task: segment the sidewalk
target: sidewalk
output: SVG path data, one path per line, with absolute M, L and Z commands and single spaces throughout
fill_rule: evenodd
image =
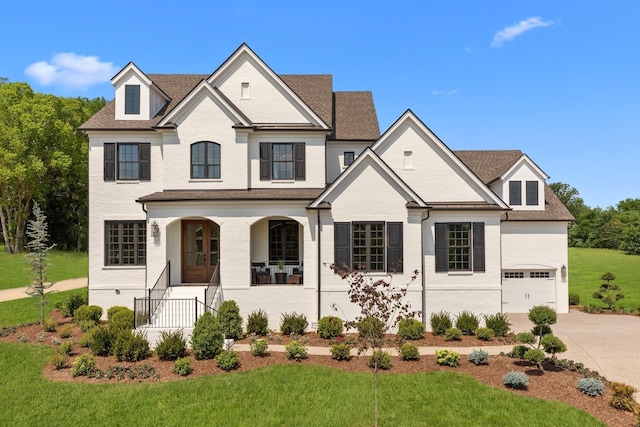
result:
M 45 293 L 58 292 L 81 288 L 88 286 L 88 278 L 79 278 L 64 280 L 57 282 L 51 287 L 44 291 Z M 30 297 L 26 292 L 29 287 L 21 287 L 19 288 L 13 288 L 4 290 L 0 290 L 0 302 L 10 301 Z

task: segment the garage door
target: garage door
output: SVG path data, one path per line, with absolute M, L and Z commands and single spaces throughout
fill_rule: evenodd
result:
M 551 270 L 504 270 L 502 282 L 502 302 L 503 312 L 520 313 L 527 313 L 531 307 L 539 305 L 546 305 L 556 309 L 555 271 Z

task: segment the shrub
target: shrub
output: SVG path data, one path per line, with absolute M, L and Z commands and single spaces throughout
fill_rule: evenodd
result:
M 94 356 L 84 354 L 76 358 L 72 364 L 71 371 L 73 377 L 82 376 L 87 376 L 92 373 L 95 369 L 96 365 L 96 361 Z
M 141 332 L 123 331 L 118 333 L 113 344 L 112 352 L 118 361 L 124 361 L 135 362 L 146 358 L 151 354 L 149 342 Z
M 580 303 L 580 298 L 579 294 L 575 293 L 571 292 L 573 293 L 569 293 L 568 300 L 569 298 L 569 305 L 579 305 Z
M 449 313 L 442 311 L 436 313 L 432 313 L 430 319 L 430 323 L 431 329 L 433 334 L 438 335 L 444 335 L 447 330 L 453 326 Z
M 219 353 L 215 358 L 218 367 L 226 371 L 229 371 L 238 368 L 239 364 L 240 364 L 239 357 L 238 353 L 231 349 L 229 350 L 225 350 Z
M 543 351 L 539 349 L 535 348 L 529 348 L 524 354 L 524 359 L 528 361 L 537 365 L 541 370 L 541 365 L 545 358 L 545 355 Z
M 632 395 L 637 391 L 635 387 L 619 382 L 611 382 L 611 390 L 612 390 L 610 403 L 614 408 L 627 411 L 633 411 L 636 403 Z
M 131 310 L 127 307 L 123 306 L 111 306 L 107 311 L 107 322 L 110 324 L 115 313 L 122 311 L 124 311 Z
M 478 339 L 485 341 L 491 341 L 494 337 L 495 335 L 493 330 L 487 327 L 480 327 L 476 329 L 475 334 Z
M 491 315 L 485 315 L 484 318 L 486 327 L 487 327 L 493 330 L 496 336 L 501 337 L 506 336 L 509 332 L 510 328 L 509 326 L 508 317 L 506 313 L 498 313 Z
M 111 352 L 114 337 L 111 331 L 107 327 L 103 326 L 99 326 L 89 331 L 85 336 L 90 334 L 88 341 L 88 345 L 94 355 L 99 356 L 108 356 Z
M 447 329 L 446 332 L 445 331 L 444 336 L 445 341 L 449 341 L 456 340 L 458 341 L 462 339 L 463 334 L 461 330 L 455 327 L 454 327 Z
M 284 313 L 282 316 L 280 329 L 283 335 L 289 335 L 293 333 L 300 335 L 304 334 L 308 325 L 308 323 L 305 314 L 298 314 L 293 312 L 291 313 Z
M 479 321 L 478 317 L 469 311 L 465 310 L 459 314 L 456 320 L 456 327 L 461 330 L 464 335 L 473 335 L 475 331 L 479 325 Z
M 511 355 L 515 358 L 523 359 L 525 354 L 528 349 L 529 351 L 529 347 L 524 345 L 515 345 L 512 350 Z
M 92 320 L 83 320 L 76 323 L 78 324 L 78 325 L 83 332 L 86 332 L 98 325 Z
M 293 360 L 300 361 L 307 358 L 307 350 L 304 344 L 294 340 L 289 343 L 285 345 L 285 352 L 287 359 Z
M 489 363 L 489 355 L 486 351 L 482 350 L 475 350 L 475 349 L 467 356 L 469 360 L 470 361 L 476 365 L 485 365 Z
M 191 361 L 188 357 L 177 358 L 173 367 L 173 372 L 181 376 L 188 376 L 192 372 Z
M 384 323 L 380 319 L 373 317 L 366 317 L 358 322 L 357 327 L 359 334 L 360 338 L 365 339 L 379 339 L 383 338 L 384 334 Z
M 413 318 L 408 318 L 400 321 L 398 325 L 398 333 L 403 339 L 408 340 L 420 340 L 423 336 L 424 327 L 423 323 Z
M 251 352 L 254 356 L 258 356 L 262 357 L 266 355 L 266 352 L 268 348 L 268 344 L 266 340 L 262 339 L 261 340 L 257 340 L 250 344 L 250 348 Z
M 608 309 L 612 309 L 616 302 L 617 302 L 625 297 L 621 292 L 621 289 L 619 285 L 613 284 L 610 282 L 616 279 L 616 277 L 612 272 L 608 272 L 603 274 L 600 279 L 607 282 L 602 284 L 601 283 L 599 290 L 593 294 L 593 299 L 600 299 L 605 304 Z
M 518 389 L 527 389 L 529 381 L 528 377 L 525 373 L 521 372 L 512 371 L 503 376 L 503 381 L 504 385 L 511 388 Z
M 64 317 L 73 317 L 76 309 L 81 306 L 88 304 L 88 295 L 71 295 L 67 296 L 64 300 L 57 304 L 56 306 Z
M 68 338 L 72 336 L 73 328 L 73 326 L 69 324 L 65 324 L 67 325 L 62 326 L 58 332 L 60 337 L 63 338 Z
M 130 331 L 134 329 L 134 311 L 125 307 L 123 307 L 113 313 L 112 314 L 111 318 L 108 322 L 110 329 L 116 333 L 120 331 Z
M 267 313 L 260 309 L 254 311 L 250 313 L 247 319 L 247 334 L 255 334 L 261 336 L 267 335 L 268 331 L 268 320 Z
M 162 360 L 176 360 L 184 356 L 187 348 L 187 344 L 182 330 L 176 330 L 174 331 L 162 331 L 159 338 L 155 350 L 158 356 Z
M 554 333 L 549 325 L 540 325 L 538 326 L 534 326 L 531 331 L 531 333 L 535 336 L 542 336 Z
M 400 358 L 407 361 L 412 360 L 419 360 L 420 356 L 418 348 L 416 345 L 405 343 L 400 347 L 399 352 Z
M 56 352 L 59 353 L 67 355 L 71 354 L 76 344 L 72 341 L 65 341 L 57 346 L 56 348 Z
M 595 397 L 596 396 L 602 395 L 604 391 L 604 387 L 603 382 L 597 379 L 593 378 L 581 378 L 578 383 L 577 389 L 584 394 Z
M 75 310 L 73 316 L 75 322 L 79 324 L 84 321 L 91 321 L 95 324 L 99 324 L 103 311 L 101 307 L 93 305 L 82 305 Z
M 343 321 L 339 318 L 335 316 L 325 316 L 320 319 L 318 323 L 318 327 L 317 331 L 321 338 L 326 339 L 332 339 L 342 334 L 344 330 L 344 326 Z
M 535 306 L 530 309 L 528 315 L 529 320 L 533 322 L 538 328 L 555 324 L 557 320 L 557 316 L 556 312 L 553 308 L 546 306 L 542 305 L 540 306 Z
M 222 349 L 224 341 L 224 335 L 219 329 L 214 317 L 210 312 L 205 312 L 195 323 L 191 339 L 191 346 L 194 356 L 197 360 L 212 359 L 219 354 Z
M 517 335 L 518 340 L 522 343 L 525 344 L 535 344 L 536 340 L 536 339 L 533 333 L 526 332 L 522 332 Z
M 220 305 L 216 319 L 222 332 L 227 339 L 241 339 L 243 331 L 242 328 L 243 321 L 237 303 L 233 300 L 226 300 Z
M 52 356 L 50 359 L 50 361 L 56 370 L 57 370 L 61 369 L 65 367 L 68 360 L 68 355 L 64 353 L 56 351 Z
M 55 332 L 57 328 L 57 327 L 56 323 L 51 320 L 45 320 L 43 326 L 43 330 L 46 332 Z
M 345 360 L 347 361 L 351 359 L 350 346 L 344 343 L 339 343 L 333 345 L 330 350 L 332 355 L 332 358 L 341 361 Z
M 375 350 L 369 357 L 367 363 L 368 367 L 374 369 L 378 369 L 387 370 L 391 369 L 391 356 L 388 352 L 381 350 Z
M 447 349 L 442 349 L 435 352 L 436 358 L 437 363 L 442 366 L 446 366 L 455 367 L 459 364 L 460 358 L 460 354 L 454 351 Z
M 556 353 L 561 353 L 567 350 L 566 346 L 561 339 L 553 335 L 549 334 L 542 337 L 540 342 L 545 352 L 551 354 L 553 358 Z

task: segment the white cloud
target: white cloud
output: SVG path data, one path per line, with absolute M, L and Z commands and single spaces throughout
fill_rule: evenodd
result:
M 510 41 L 528 31 L 538 27 L 546 27 L 556 24 L 552 21 L 544 21 L 539 17 L 532 17 L 525 20 L 523 20 L 513 25 L 506 27 L 495 35 L 491 44 L 491 47 L 498 48 L 506 41 Z
M 447 91 L 441 90 L 435 90 L 431 92 L 431 95 L 436 96 L 448 96 L 453 95 L 458 93 L 458 90 L 456 89 Z
M 78 55 L 72 52 L 55 54 L 50 62 L 40 61 L 32 64 L 25 69 L 25 74 L 34 79 L 40 84 L 45 86 L 54 85 L 60 85 L 67 88 L 72 88 L 85 89 L 95 84 L 108 82 L 118 70 L 111 62 L 100 62 L 98 57 Z

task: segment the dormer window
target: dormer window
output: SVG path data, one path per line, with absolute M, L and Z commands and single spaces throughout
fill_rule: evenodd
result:
M 521 181 L 509 181 L 509 205 L 522 205 L 521 196 Z
M 526 204 L 530 206 L 534 205 L 537 206 L 538 204 L 538 181 L 526 181 Z
M 125 114 L 140 114 L 140 85 L 125 85 Z

